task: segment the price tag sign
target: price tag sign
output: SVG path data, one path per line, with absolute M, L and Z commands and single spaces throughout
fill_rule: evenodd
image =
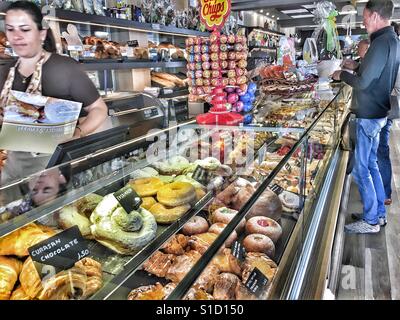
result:
M 27 248 L 30 256 L 34 262 L 39 275 L 42 279 L 50 273 L 54 273 L 55 274 L 63 270 L 71 269 L 75 263 L 90 255 L 90 251 L 88 248 L 88 243 L 83 237 L 77 225 L 72 227 L 29 248 Z
M 192 178 L 199 182 L 201 184 L 205 186 L 207 186 L 210 182 L 212 179 L 214 175 L 213 173 L 199 165 L 198 165 L 192 175 Z
M 301 163 L 300 159 L 296 159 L 295 162 L 295 166 L 299 167 L 300 168 L 301 167 Z
M 273 192 L 278 195 L 282 193 L 285 190 L 282 187 L 277 184 L 273 184 L 270 188 L 272 192 L 273 190 Z
M 142 203 L 142 199 L 140 197 L 131 187 L 128 186 L 121 189 L 113 194 L 114 196 L 127 213 L 129 213 L 138 209 Z
M 139 45 L 138 41 L 136 40 L 130 40 L 132 41 L 127 41 L 127 45 L 130 47 L 138 47 Z
M 239 241 L 235 241 L 231 247 L 231 252 L 233 256 L 237 258 L 240 262 L 244 262 L 246 254 L 245 248 L 243 246 Z
M 286 163 L 284 167 L 285 167 L 285 168 L 289 173 L 289 175 L 292 171 L 291 165 L 288 163 Z
M 254 268 L 245 284 L 245 287 L 252 293 L 258 297 L 264 292 L 268 283 L 268 279 L 258 268 Z
M 264 160 L 266 158 L 267 146 L 265 143 L 259 150 L 258 153 L 258 161 L 260 165 Z

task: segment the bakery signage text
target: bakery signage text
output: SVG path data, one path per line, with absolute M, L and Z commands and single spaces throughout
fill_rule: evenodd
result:
M 200 0 L 200 17 L 202 22 L 206 25 L 207 29 L 212 30 L 220 29 L 224 25 L 225 21 L 229 15 L 231 10 L 231 0 Z
M 86 241 L 83 237 L 77 225 L 61 232 L 56 235 L 41 242 L 29 248 L 28 251 L 38 270 L 39 275 L 42 275 L 42 270 L 47 266 L 51 266 L 61 270 L 65 270 L 73 267 L 76 262 L 90 255 L 90 251 Z

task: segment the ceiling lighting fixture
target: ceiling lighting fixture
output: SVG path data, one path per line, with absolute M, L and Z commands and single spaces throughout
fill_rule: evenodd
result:
M 317 5 L 315 4 L 305 4 L 307 5 L 302 5 L 302 7 L 308 9 L 312 9 L 316 8 Z
M 267 12 L 267 16 L 268 15 L 271 13 Z
M 273 18 L 276 16 L 272 15 L 272 19 Z
M 277 21 L 278 20 L 281 18 L 277 17 Z
M 350 10 L 348 11 L 343 11 L 339 12 L 339 15 L 352 15 L 357 14 L 357 10 Z
M 303 13 L 308 13 L 309 11 L 305 9 L 296 9 L 292 10 L 282 10 L 281 12 L 285 14 Z
M 314 17 L 314 15 L 310 14 L 303 14 L 305 15 L 300 15 L 290 16 L 291 18 L 296 19 L 301 18 L 305 18 Z
M 263 9 L 262 10 L 261 8 L 260 13 L 263 13 Z

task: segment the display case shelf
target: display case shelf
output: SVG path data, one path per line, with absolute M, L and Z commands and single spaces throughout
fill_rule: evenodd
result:
M 129 61 L 113 62 L 103 61 L 99 61 L 83 62 L 84 69 L 87 71 L 97 71 L 112 70 L 135 69 L 160 68 L 186 68 L 187 62 L 185 61 L 156 62 L 150 61 L 139 61 L 141 60 L 133 61 Z

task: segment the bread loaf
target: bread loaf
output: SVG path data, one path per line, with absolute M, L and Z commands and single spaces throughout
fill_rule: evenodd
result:
M 181 87 L 185 86 L 185 81 L 178 78 L 177 76 L 166 73 L 158 72 L 152 72 L 152 75 L 159 78 L 166 80 L 175 84 L 176 86 Z
M 175 87 L 175 83 L 161 78 L 156 76 L 152 76 L 151 79 L 152 81 L 157 83 L 165 87 L 167 87 L 171 88 Z

